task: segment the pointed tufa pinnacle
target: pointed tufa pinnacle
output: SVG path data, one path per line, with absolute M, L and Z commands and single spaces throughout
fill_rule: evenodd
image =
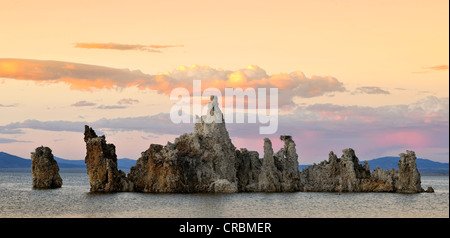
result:
M 283 142 L 292 141 L 292 136 L 288 135 L 281 135 L 280 138 L 280 140 L 285 141 Z
M 93 138 L 97 138 L 98 137 L 93 129 L 91 128 L 87 125 L 85 125 L 84 140 L 86 143 L 89 139 Z
M 273 167 L 274 165 L 274 157 L 273 159 L 274 154 L 272 144 L 269 138 L 264 138 L 264 153 L 263 166 L 268 167 Z

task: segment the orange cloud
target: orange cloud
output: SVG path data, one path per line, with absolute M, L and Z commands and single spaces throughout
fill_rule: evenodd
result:
M 426 69 L 437 70 L 445 70 L 449 69 L 449 66 L 447 65 L 437 65 L 439 66 L 424 67 L 422 67 Z
M 110 43 L 75 43 L 75 47 L 77 48 L 92 49 L 100 49 L 121 50 L 134 50 L 152 52 L 157 53 L 161 53 L 162 51 L 156 49 L 158 49 L 176 47 L 183 47 L 183 45 L 151 45 L 129 44 L 123 44 L 108 42 Z
M 274 75 L 268 79 L 270 84 L 276 87 L 281 88 L 288 88 L 296 85 L 296 80 L 288 74 L 276 74 L 278 75 Z
M 60 78 L 58 81 L 64 82 L 70 84 L 70 89 L 85 91 L 90 91 L 93 89 L 101 89 L 105 88 L 112 89 L 117 84 L 109 79 L 93 79 L 93 80 L 77 78 Z
M 20 59 L 0 59 L 0 77 L 5 78 L 10 78 L 20 80 L 27 80 L 53 82 L 64 82 L 70 84 L 71 89 L 80 90 L 87 90 L 119 87 L 126 87 L 141 81 L 148 82 L 152 82 L 153 76 L 145 74 L 139 71 L 131 71 L 127 69 L 118 69 L 92 65 L 55 61 Z
M 419 71 L 411 72 L 415 74 L 422 74 L 431 72 L 426 70 L 436 70 L 434 71 L 448 70 L 449 68 L 449 66 L 447 65 L 436 65 L 438 66 L 422 67 L 424 69 L 428 69 L 423 71 Z
M 190 67 L 181 66 L 170 72 L 166 72 L 155 75 L 145 74 L 138 70 L 131 71 L 127 69 L 121 69 L 99 66 L 66 62 L 22 59 L 0 59 L 0 77 L 22 80 L 29 80 L 51 82 L 63 82 L 69 84 L 71 89 L 90 91 L 94 89 L 111 89 L 115 87 L 127 87 L 136 86 L 141 89 L 151 89 L 169 95 L 173 89 L 178 87 L 187 88 L 192 94 L 192 80 L 201 80 L 202 91 L 210 87 L 219 89 L 224 96 L 225 87 L 240 88 L 244 89 L 251 88 L 279 88 L 279 105 L 287 105 L 292 103 L 292 97 L 310 97 L 319 96 L 329 92 L 345 91 L 343 84 L 333 77 L 327 76 L 313 76 L 309 78 L 299 71 L 279 74 L 269 75 L 262 69 L 257 66 L 249 66 L 243 69 L 233 71 L 213 68 L 206 66 L 194 65 Z
M 18 70 L 19 72 L 19 66 L 16 62 L 6 61 L 4 62 L 0 62 L 0 72 L 5 75 L 14 75 Z
M 236 88 L 241 87 L 248 87 L 248 84 L 247 79 L 245 74 L 239 71 L 237 71 L 228 75 L 228 80 L 226 80 L 226 86 L 229 87 Z

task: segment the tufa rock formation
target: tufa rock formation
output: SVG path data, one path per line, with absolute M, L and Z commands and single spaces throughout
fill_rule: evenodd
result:
M 45 189 L 56 188 L 60 188 L 62 185 L 62 180 L 59 174 L 59 168 L 50 148 L 41 146 L 34 150 L 36 151 L 31 153 L 31 159 L 32 161 L 31 170 L 33 178 L 33 188 Z
M 91 188 L 90 189 L 91 192 L 105 192 L 128 191 L 132 191 L 133 186 L 129 182 L 124 172 L 117 169 L 117 157 L 115 151 L 115 146 L 112 144 L 107 144 L 106 141 L 105 136 L 98 137 L 93 129 L 85 126 L 84 140 L 86 144 L 87 153 L 85 159 Z
M 264 139 L 264 156 L 257 181 L 258 186 L 257 189 L 246 189 L 243 191 L 260 192 L 292 192 L 300 190 L 300 176 L 298 168 L 298 155 L 297 155 L 294 142 L 290 136 L 281 136 L 280 138 L 284 143 L 284 147 L 279 150 L 276 154 L 274 154 L 271 141 L 267 138 Z
M 401 159 L 399 162 L 398 167 L 399 171 L 398 176 L 398 180 L 395 184 L 395 188 L 397 192 L 406 193 L 413 193 L 422 192 L 423 190 L 421 186 L 421 178 L 416 163 L 416 156 L 414 151 L 406 150 L 407 154 L 403 153 L 399 154 Z
M 123 171 L 117 169 L 117 158 L 114 145 L 106 143 L 105 135 L 98 137 L 92 128 L 85 126 L 85 139 L 87 152 L 85 160 L 91 186 L 91 192 L 114 192 L 127 191 L 161 193 L 209 193 L 262 192 L 288 192 L 303 191 L 326 192 L 402 192 L 407 193 L 421 192 L 420 181 L 420 175 L 417 170 L 414 153 L 408 152 L 402 158 L 399 165 L 400 170 L 387 171 L 376 169 L 371 176 L 368 164 L 360 165 L 353 149 L 345 149 L 340 159 L 331 151 L 328 161 L 306 168 L 301 173 L 298 168 L 298 154 L 291 136 L 284 135 L 279 138 L 284 142 L 284 147 L 274 154 L 271 141 L 267 138 L 264 139 L 264 157 L 260 160 L 258 152 L 243 149 L 237 150 L 232 143 L 225 125 L 222 113 L 218 106 L 217 97 L 212 96 L 211 101 L 208 105 L 208 113 L 197 120 L 194 127 L 194 133 L 184 134 L 175 139 L 174 143 L 168 142 L 165 146 L 153 144 L 142 154 L 127 176 Z
M 341 158 L 339 158 L 332 152 L 330 152 L 328 161 L 322 161 L 319 165 L 315 165 L 305 168 L 301 173 L 301 183 L 304 191 L 323 192 L 387 192 L 410 193 L 419 193 L 424 191 L 421 187 L 420 174 L 417 168 L 416 162 L 416 157 L 414 151 L 409 151 L 405 154 L 400 154 L 401 159 L 398 164 L 399 170 L 394 169 L 388 170 L 384 170 L 377 168 L 371 173 L 367 162 L 365 161 L 363 166 L 359 163 L 359 159 L 357 158 L 353 149 L 345 149 Z
M 329 161 L 324 161 L 317 165 L 315 164 L 304 169 L 301 173 L 301 179 L 303 187 L 303 191 L 320 192 L 357 192 L 364 191 L 364 185 L 370 178 L 370 171 L 367 163 L 363 166 L 359 164 L 359 161 L 355 154 L 354 150 L 350 148 L 351 149 L 344 149 L 343 154 L 341 158 L 337 158 L 334 152 L 329 152 Z
M 298 169 L 298 156 L 295 149 L 295 144 L 290 136 L 281 136 L 280 139 L 286 144 L 275 154 L 274 154 L 271 141 L 267 138 L 264 139 L 264 159 L 259 159 L 258 153 L 254 151 L 249 151 L 246 149 L 241 149 L 240 151 L 236 151 L 236 168 L 238 180 L 238 192 L 291 192 L 300 191 L 301 186 L 300 181 L 300 173 Z
M 152 144 L 148 150 L 142 153 L 135 166 L 131 168 L 128 178 L 135 185 L 133 190 L 141 192 L 214 192 L 233 193 L 238 191 L 238 183 L 235 166 L 236 160 L 235 151 L 236 149 L 232 143 L 225 126 L 222 114 L 217 105 L 217 99 L 215 96 L 209 104 L 209 114 L 198 119 L 195 125 L 194 133 L 189 134 L 185 134 L 175 139 L 173 144 L 169 142 L 165 146 Z

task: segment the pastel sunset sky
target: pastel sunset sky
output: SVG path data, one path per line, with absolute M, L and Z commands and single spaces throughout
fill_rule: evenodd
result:
M 22 1 L 0 1 L 0 151 L 28 158 L 35 148 L 42 145 L 52 148 L 54 155 L 66 159 L 84 159 L 85 149 L 83 138 L 84 125 L 88 124 L 114 144 L 119 158 L 137 159 L 152 143 L 165 144 L 182 134 L 193 132 L 193 124 L 173 124 L 169 119 L 170 108 L 176 101 L 169 100 L 171 89 L 178 87 L 192 88 L 192 80 L 202 80 L 202 86 L 222 89 L 226 87 L 275 87 L 279 89 L 279 129 L 274 135 L 260 135 L 256 124 L 226 124 L 235 147 L 259 151 L 262 158 L 263 137 L 271 138 L 275 152 L 282 146 L 279 135 L 290 134 L 296 143 L 300 164 L 309 164 L 328 159 L 328 152 L 333 151 L 340 156 L 343 149 L 352 147 L 361 161 L 383 156 L 395 156 L 407 150 L 414 150 L 418 157 L 444 162 L 449 160 L 449 0 L 443 0 L 317 1 L 290 0 L 162 1 L 102 1 Z

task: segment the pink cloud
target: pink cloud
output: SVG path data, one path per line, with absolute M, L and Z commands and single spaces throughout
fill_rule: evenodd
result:
M 374 141 L 376 145 L 381 147 L 394 146 L 399 146 L 413 148 L 423 148 L 432 145 L 432 141 L 429 136 L 427 132 L 416 130 L 401 130 L 403 131 L 384 132 L 371 136 L 372 140 Z

